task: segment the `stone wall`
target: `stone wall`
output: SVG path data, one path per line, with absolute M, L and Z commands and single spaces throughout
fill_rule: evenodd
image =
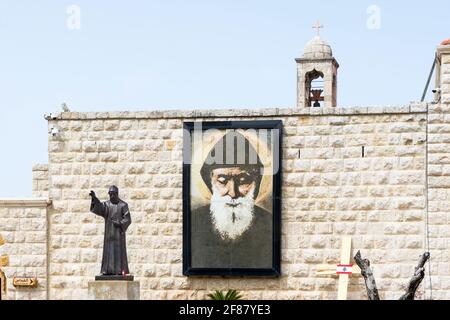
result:
M 121 188 L 121 197 L 129 203 L 133 221 L 127 239 L 130 268 L 140 282 L 142 299 L 201 299 L 212 290 L 233 288 L 242 291 L 247 299 L 336 299 L 337 279 L 333 277 L 320 277 L 316 275 L 318 264 L 338 264 L 341 237 L 349 235 L 353 238 L 353 255 L 359 250 L 371 260 L 381 297 L 385 299 L 396 299 L 402 294 L 420 255 L 427 249 L 432 253 L 424 281 L 418 291 L 418 298 L 450 299 L 450 232 L 448 212 L 450 193 L 450 46 L 438 47 L 438 59 L 436 103 L 386 107 L 214 110 L 91 113 L 62 113 L 48 118 L 50 128 L 58 127 L 60 134 L 56 136 L 49 135 L 49 164 L 33 166 L 33 199 L 0 199 L 0 238 L 5 242 L 0 248 L 0 256 L 8 257 L 9 264 L 1 269 L 7 277 L 7 299 L 87 299 L 87 284 L 100 270 L 103 239 L 103 220 L 89 212 L 89 191 L 94 188 L 102 200 L 107 198 L 107 188 L 114 183 Z M 182 274 L 182 126 L 185 121 L 254 120 L 278 119 L 283 121 L 282 230 L 282 277 L 276 278 L 209 277 L 186 277 Z M 356 275 L 351 277 L 349 295 L 350 299 L 366 299 L 363 281 Z M 32 289 L 15 289 L 11 279 L 15 277 L 38 277 L 39 287 Z
M 435 97 L 439 99 L 436 99 L 443 104 L 448 105 L 450 102 L 450 45 L 445 45 L 447 46 L 442 46 L 438 47 L 436 57 L 438 61 L 437 62 L 436 83 L 436 88 L 440 88 L 440 92 L 436 93 Z
M 87 283 L 99 272 L 103 237 L 103 220 L 89 212 L 89 191 L 94 188 L 102 200 L 107 198 L 107 188 L 114 183 L 121 188 L 121 197 L 129 203 L 133 222 L 127 234 L 130 269 L 141 282 L 141 299 L 200 299 L 214 289 L 239 288 L 248 299 L 336 299 L 337 279 L 330 277 L 316 277 L 317 264 L 339 262 L 340 236 L 352 235 L 354 252 L 359 248 L 365 257 L 370 258 L 382 298 L 399 298 L 412 272 L 419 256 L 425 249 L 427 104 L 415 104 L 401 107 L 231 110 L 87 113 L 63 113 L 49 119 L 49 127 L 58 127 L 61 136 L 49 136 L 49 195 L 54 202 L 49 212 L 49 299 L 87 299 Z M 282 205 L 282 276 L 278 278 L 204 277 L 184 277 L 182 273 L 182 121 L 249 120 L 253 119 L 281 119 L 284 126 L 283 148 Z M 360 277 L 351 277 L 349 298 L 365 299 L 365 291 Z
M 48 184 L 49 186 L 48 179 L 49 179 L 48 172 L 48 165 L 46 164 L 38 164 L 32 167 L 32 188 L 33 196 L 37 197 L 48 198 Z
M 431 285 L 433 293 L 433 299 L 450 299 L 450 215 L 449 211 L 450 203 L 450 46 L 438 48 L 438 52 L 437 56 L 440 61 L 439 82 L 436 86 L 441 88 L 440 103 L 431 105 L 428 117 L 428 196 L 429 226 L 428 230 L 430 238 L 429 242 L 429 246 L 431 254 L 431 272 L 432 278 Z M 431 286 L 427 283 L 427 287 Z
M 8 256 L 9 263 L 2 269 L 5 274 L 7 283 L 7 292 L 4 298 L 13 300 L 20 299 L 47 299 L 47 207 L 49 203 L 47 199 L 35 198 L 37 199 L 0 199 L 0 235 L 4 239 L 4 243 L 0 248 L 0 256 Z M 34 288 L 15 288 L 11 282 L 14 277 L 36 277 L 38 280 L 38 287 Z

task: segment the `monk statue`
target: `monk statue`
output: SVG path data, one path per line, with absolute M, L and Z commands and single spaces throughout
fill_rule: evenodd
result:
M 131 223 L 131 218 L 127 203 L 123 201 L 119 198 L 119 189 L 115 186 L 111 186 L 108 193 L 110 198 L 110 201 L 101 202 L 96 196 L 94 191 L 90 191 L 91 201 L 90 211 L 104 218 L 105 224 L 103 255 L 101 269 L 102 276 L 110 276 L 119 275 L 123 277 L 129 274 L 126 247 L 126 232 Z

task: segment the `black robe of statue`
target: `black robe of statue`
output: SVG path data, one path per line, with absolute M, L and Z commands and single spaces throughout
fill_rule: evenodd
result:
M 103 253 L 101 272 L 103 274 L 107 274 L 120 275 L 124 273 L 129 275 L 129 271 L 126 250 L 126 231 L 131 223 L 131 218 L 127 203 L 121 200 L 116 205 L 110 201 L 102 202 L 96 198 L 92 198 L 90 211 L 104 218 L 105 220 L 105 227 Z M 120 227 L 116 227 L 113 223 L 113 221 L 120 221 Z

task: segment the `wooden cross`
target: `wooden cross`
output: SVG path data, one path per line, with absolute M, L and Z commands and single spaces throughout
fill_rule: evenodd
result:
M 342 237 L 340 259 L 340 263 L 336 265 L 328 265 L 326 264 L 318 265 L 316 272 L 316 276 L 330 275 L 339 276 L 338 293 L 338 300 L 346 300 L 347 296 L 349 277 L 351 275 L 361 275 L 359 267 L 350 263 L 351 259 L 352 250 L 351 249 L 351 237 Z
M 318 36 L 320 36 L 320 29 L 324 27 L 323 24 L 322 26 L 318 20 L 315 25 L 314 24 L 312 28 L 316 29 L 317 35 Z

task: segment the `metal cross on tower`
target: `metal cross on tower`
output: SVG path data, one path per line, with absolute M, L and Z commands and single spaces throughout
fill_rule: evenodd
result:
M 325 27 L 321 24 L 320 23 L 318 20 L 312 28 L 316 29 L 317 35 L 318 36 L 320 36 L 320 29 Z

